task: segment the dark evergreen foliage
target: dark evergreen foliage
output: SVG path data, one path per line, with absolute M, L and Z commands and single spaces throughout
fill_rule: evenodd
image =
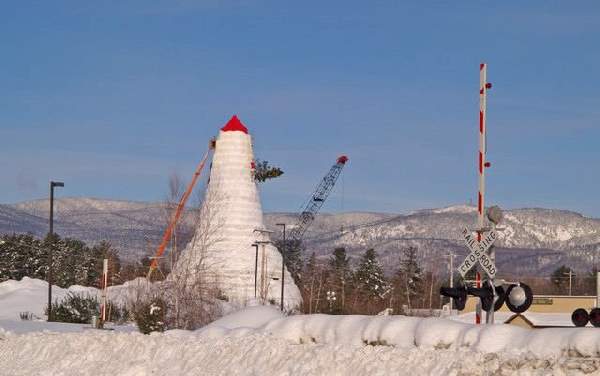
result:
M 166 327 L 166 303 L 160 298 L 156 297 L 148 302 L 139 306 L 134 313 L 136 323 L 140 332 L 147 334 L 154 332 L 163 332 Z
M 382 268 L 378 261 L 376 252 L 372 249 L 368 249 L 362 256 L 355 274 L 356 286 L 362 295 L 369 299 L 373 298 L 378 299 L 384 299 L 389 292 L 390 288 L 388 281 L 386 279 Z
M 328 286 L 336 295 L 335 301 L 330 303 L 330 313 L 344 313 L 346 308 L 346 295 L 352 288 L 352 269 L 350 266 L 350 261 L 347 255 L 345 248 L 336 248 L 329 260 L 329 267 L 327 272 L 328 278 Z
M 120 264 L 117 251 L 111 247 L 109 243 L 103 242 L 91 248 L 79 240 L 67 238 L 61 238 L 56 234 L 47 236 L 44 240 L 40 240 L 30 235 L 14 234 L 0 237 L 0 282 L 10 279 L 17 280 L 27 277 L 46 280 L 47 276 L 49 250 L 53 249 L 53 283 L 60 287 L 67 287 L 72 285 L 99 286 L 102 272 L 102 259 L 108 256 L 112 283 L 118 283 Z
M 284 172 L 278 167 L 269 166 L 268 161 L 261 161 L 257 159 L 255 162 L 255 168 L 254 177 L 255 181 L 261 183 L 267 180 L 275 178 L 281 176 Z
M 90 323 L 93 316 L 99 317 L 100 309 L 100 305 L 96 297 L 94 296 L 69 293 L 65 298 L 59 301 L 57 299 L 52 306 L 52 311 L 53 321 L 69 323 Z M 48 313 L 46 307 L 46 316 Z

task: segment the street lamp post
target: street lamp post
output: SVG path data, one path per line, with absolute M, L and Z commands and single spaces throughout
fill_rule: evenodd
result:
M 284 223 L 278 223 L 276 225 L 278 226 L 282 226 L 283 230 L 283 249 L 281 250 L 282 258 L 282 270 L 281 275 L 282 273 L 281 282 L 281 310 L 283 313 L 284 307 L 284 289 L 285 267 L 285 258 L 287 250 L 286 235 L 286 224 Z
M 52 321 L 52 276 L 53 253 L 54 241 L 53 243 L 54 236 L 53 223 L 54 217 L 53 213 L 54 201 L 54 187 L 64 187 L 64 183 L 60 182 L 50 181 L 50 201 L 49 224 L 49 234 L 51 243 L 48 252 L 48 277 L 47 275 L 48 283 L 48 321 Z

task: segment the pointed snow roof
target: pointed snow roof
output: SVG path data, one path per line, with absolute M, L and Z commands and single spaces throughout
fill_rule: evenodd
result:
M 241 122 L 236 115 L 234 115 L 221 130 L 226 132 L 229 131 L 240 131 L 245 133 L 248 134 L 248 130 Z

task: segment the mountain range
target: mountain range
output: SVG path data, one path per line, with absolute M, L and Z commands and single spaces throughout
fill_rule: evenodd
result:
M 459 263 L 468 252 L 461 235 L 462 228 L 476 229 L 476 207 L 460 205 L 444 208 L 420 210 L 405 214 L 361 212 L 331 213 L 319 214 L 305 236 L 306 255 L 314 252 L 319 258 L 325 258 L 337 247 L 345 247 L 351 257 L 355 259 L 368 248 L 375 248 L 388 273 L 398 266 L 403 249 L 409 246 L 417 247 L 425 267 L 447 273 L 448 253 L 455 253 Z M 506 275 L 548 275 L 559 266 L 564 264 L 581 271 L 591 270 L 596 262 L 596 255 L 600 249 L 600 219 L 590 218 L 571 211 L 537 208 L 505 210 L 503 222 L 498 225 L 499 238 L 496 243 L 497 265 L 500 273 Z M 169 206 L 163 203 L 109 200 L 89 198 L 62 198 L 55 201 L 55 232 L 64 237 L 78 238 L 92 245 L 106 239 L 117 248 L 125 261 L 135 261 L 146 255 L 151 255 L 160 241 L 169 216 Z M 41 238 L 47 233 L 49 203 L 47 198 L 17 203 L 0 205 L 0 233 L 30 233 Z M 296 219 L 296 213 L 265 213 L 265 226 L 278 235 L 281 229 L 274 224 L 282 222 L 293 226 Z M 184 245 L 193 232 L 196 211 L 192 209 L 186 212 L 179 227 L 180 243 Z

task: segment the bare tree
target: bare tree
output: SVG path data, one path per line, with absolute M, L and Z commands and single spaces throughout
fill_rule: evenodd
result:
M 171 235 L 170 244 L 170 250 L 167 264 L 170 271 L 176 263 L 179 255 L 178 249 L 189 241 L 189 237 L 193 230 L 190 225 L 189 215 L 189 211 L 184 210 L 179 219 L 175 224 Z M 178 173 L 174 172 L 169 176 L 168 189 L 163 205 L 163 212 L 165 227 L 169 226 L 185 191 L 185 183 Z
M 170 327 L 193 329 L 203 325 L 215 319 L 220 313 L 217 300 L 222 294 L 219 288 L 218 272 L 219 262 L 218 258 L 208 257 L 210 252 L 223 240 L 221 230 L 223 226 L 222 219 L 218 214 L 223 199 L 213 194 L 207 194 L 202 209 L 194 212 L 195 216 L 194 222 L 196 230 L 192 239 L 182 254 L 168 278 L 163 283 L 164 299 L 169 307 L 168 321 Z

